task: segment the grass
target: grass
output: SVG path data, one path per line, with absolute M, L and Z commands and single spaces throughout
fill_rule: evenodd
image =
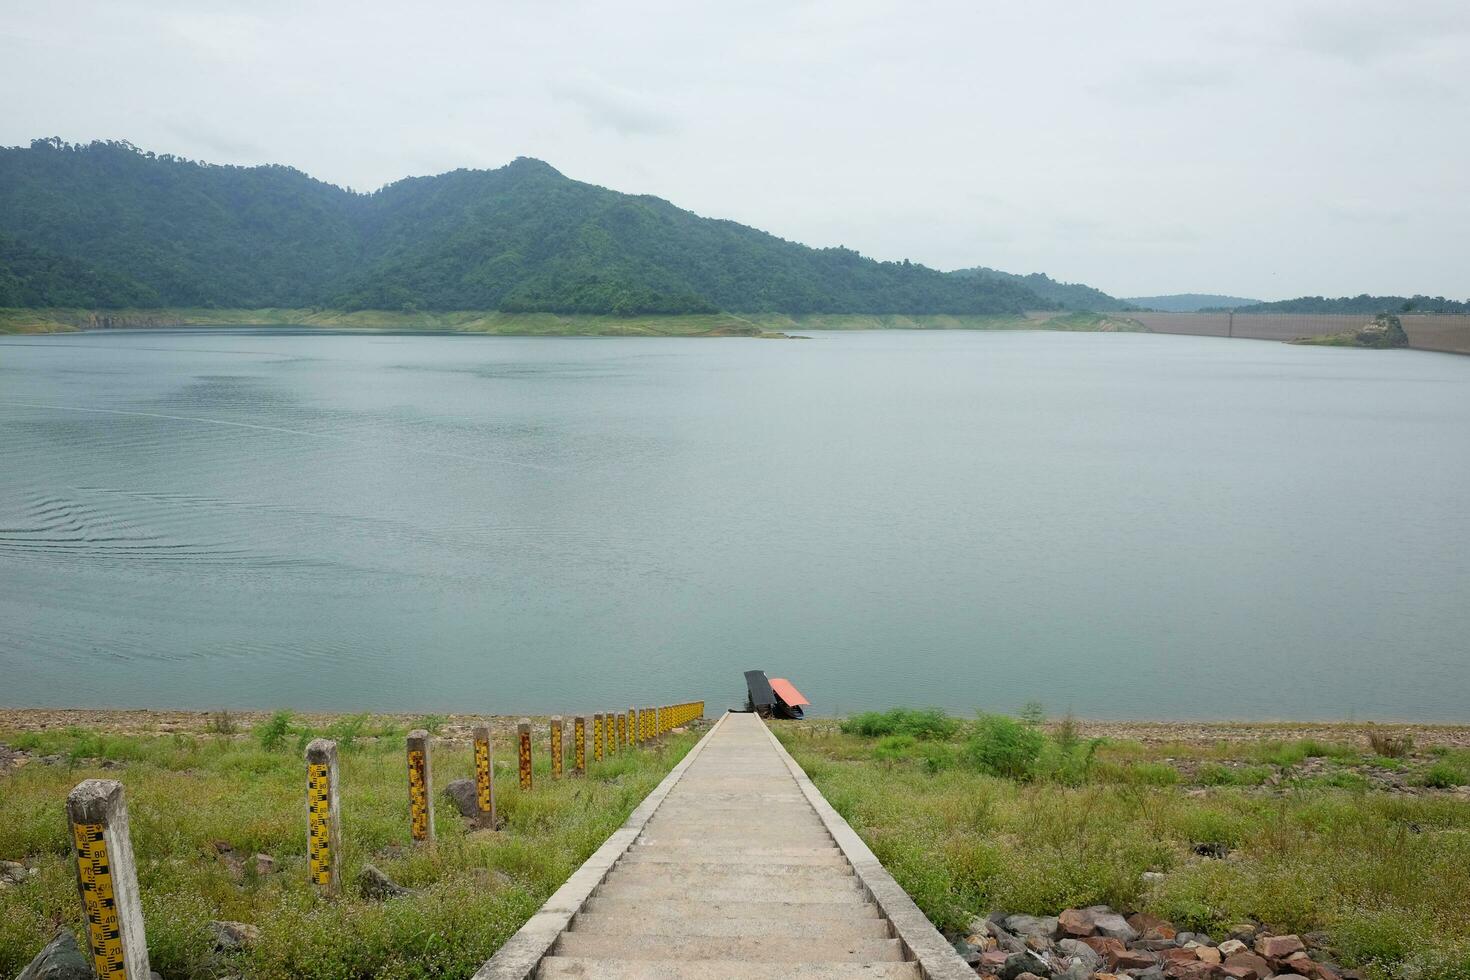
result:
M 0 734 L 0 741 L 40 756 L 61 756 L 62 764 L 32 763 L 0 779 L 0 859 L 27 861 L 40 874 L 25 885 L 0 891 L 0 976 L 16 975 L 49 938 L 58 923 L 77 929 L 81 921 L 64 818 L 65 795 L 84 777 L 117 778 L 125 784 L 153 967 L 171 980 L 227 976 L 262 979 L 363 977 L 398 978 L 467 977 L 479 967 L 620 824 L 696 740 L 693 734 L 667 736 L 663 743 L 589 765 L 589 778 L 551 781 L 544 737 L 538 741 L 537 787 L 527 794 L 516 787 L 510 745 L 497 743 L 497 802 L 507 826 L 498 833 L 471 833 L 445 796 L 436 801 L 437 846 L 417 849 L 409 843 L 405 768 L 400 733 L 370 727 L 364 716 L 340 719 L 318 732 L 279 712 L 245 735 L 115 735 L 78 729 L 40 733 Z M 301 744 L 319 732 L 340 738 L 346 894 L 337 900 L 315 901 L 306 883 Z M 215 918 L 260 925 L 263 936 L 249 951 L 231 956 L 213 953 L 206 923 Z M 363 901 L 351 885 L 364 863 L 373 863 L 415 894 L 385 902 Z M 432 756 L 437 786 L 473 772 L 469 747 L 441 743 Z M 236 875 L 216 856 L 215 841 L 226 841 L 246 862 Z M 259 877 L 250 858 L 260 852 L 276 858 L 279 872 Z
M 1198 746 L 1080 743 L 1074 729 L 1057 744 L 1065 728 L 984 717 L 956 724 L 952 738 L 913 742 L 880 758 L 876 740 L 823 723 L 783 724 L 777 732 L 807 772 L 937 925 L 959 933 L 976 917 L 998 910 L 1042 915 L 1097 902 L 1150 912 L 1185 928 L 1223 935 L 1231 924 L 1252 919 L 1280 931 L 1328 930 L 1342 962 L 1374 980 L 1466 980 L 1470 973 L 1470 804 L 1448 795 L 1403 796 L 1374 790 L 1355 767 L 1376 766 L 1376 756 L 1350 745 L 1304 740 Z M 1470 751 L 1446 751 L 1436 759 L 1404 761 L 1428 785 L 1470 783 Z M 1090 747 L 1089 763 L 1069 770 L 1046 760 Z M 1226 859 L 1205 858 L 1194 851 L 1201 844 L 1223 845 Z M 1306 760 L 1317 760 L 1310 776 L 1294 777 Z M 1164 872 L 1159 883 L 1144 882 L 1144 871 Z
M 786 337 L 791 330 L 954 329 L 973 330 L 1037 329 L 1112 332 L 1141 331 L 1146 328 L 1124 317 L 1085 313 L 1023 315 L 996 315 L 738 314 L 643 315 L 626 317 L 483 311 L 411 312 L 375 310 L 351 311 L 312 309 L 174 309 L 96 311 L 53 307 L 49 309 L 0 309 L 0 333 L 39 333 L 72 331 L 97 326 L 97 317 L 106 317 L 116 327 L 219 326 L 304 326 L 334 329 L 446 331 L 503 335 L 540 336 Z

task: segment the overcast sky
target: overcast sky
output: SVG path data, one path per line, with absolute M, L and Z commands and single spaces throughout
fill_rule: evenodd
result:
M 285 163 L 332 182 L 368 190 L 400 177 L 540 157 L 575 179 L 663 197 L 700 214 L 732 218 L 811 245 L 845 245 L 882 259 L 908 258 L 945 269 L 979 264 L 1089 283 L 1120 296 L 1202 290 L 1271 299 L 1305 294 L 1392 293 L 1470 294 L 1470 4 L 1467 0 L 1071 3 L 929 3 L 844 0 L 712 3 L 634 0 L 406 3 L 11 0 L 0 19 L 0 144 L 22 144 L 34 137 L 127 139 L 145 148 L 221 163 Z

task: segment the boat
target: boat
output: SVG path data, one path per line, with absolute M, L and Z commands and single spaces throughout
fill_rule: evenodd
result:
M 779 718 L 799 720 L 804 717 L 803 708 L 811 704 L 789 680 L 782 678 L 767 679 L 764 670 L 749 670 L 744 672 L 748 692 L 746 710 L 757 713 L 764 718 Z

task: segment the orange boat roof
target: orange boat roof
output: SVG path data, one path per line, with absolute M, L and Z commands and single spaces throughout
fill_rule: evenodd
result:
M 810 705 L 810 703 L 788 680 L 780 678 L 772 678 L 769 683 L 776 695 L 786 704 L 793 707 Z

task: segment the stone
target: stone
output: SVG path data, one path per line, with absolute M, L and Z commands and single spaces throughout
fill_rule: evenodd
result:
M 21 972 L 15 980 L 95 980 L 92 965 L 77 943 L 75 938 L 69 930 L 62 929 Z
M 1106 960 L 1116 952 L 1122 952 L 1126 947 L 1122 941 L 1111 937 L 1091 936 L 1079 940 L 1092 949 Z
M 1080 938 L 1093 935 L 1096 929 L 1092 914 L 1083 909 L 1069 909 L 1060 913 L 1057 918 L 1059 931 L 1065 936 Z
M 1177 933 L 1172 924 L 1158 917 L 1143 913 L 1138 913 L 1127 918 L 1126 922 L 1137 931 L 1143 939 L 1174 939 Z
M 1201 842 L 1192 845 L 1192 851 L 1199 856 L 1212 859 L 1223 859 L 1228 857 L 1230 853 L 1230 848 L 1222 843 L 1214 842 Z
M 1139 950 L 1125 949 L 1110 957 L 1110 966 L 1116 969 L 1126 970 L 1131 972 L 1146 969 L 1157 964 L 1158 960 L 1156 955 L 1146 950 Z
M 1052 980 L 1091 980 L 1094 971 L 1079 962 L 1074 962 L 1059 972 L 1053 974 Z
M 360 892 L 364 898 L 380 900 L 407 895 L 411 891 L 396 884 L 381 871 L 371 864 L 367 864 L 363 868 L 358 879 L 358 884 Z
M 1106 958 L 1081 939 L 1064 938 L 1057 941 L 1055 945 L 1057 952 L 1066 959 L 1080 962 L 1090 970 L 1094 972 L 1103 968 Z
M 477 789 L 475 781 L 467 778 L 452 780 L 444 788 L 444 793 L 454 804 L 462 816 L 469 818 L 474 818 L 479 816 Z
M 11 861 L 0 861 L 0 880 L 13 884 L 21 884 L 31 876 L 31 872 L 23 863 Z
M 1198 961 L 1190 962 L 1172 963 L 1166 970 L 1166 975 L 1174 980 L 1208 980 L 1215 976 L 1217 969 L 1216 965 Z
M 278 869 L 277 863 L 275 859 L 269 855 L 261 853 L 257 853 L 253 859 L 257 876 L 266 876 L 275 873 Z
M 1007 930 L 1022 937 L 1039 936 L 1046 939 L 1051 939 L 1057 933 L 1058 917 L 1039 917 L 1027 915 L 1010 915 L 1004 921 L 1004 925 Z
M 207 924 L 214 942 L 215 950 L 223 952 L 233 952 L 246 948 L 255 942 L 260 937 L 260 929 L 252 924 L 223 920 L 212 920 Z
M 1223 957 L 1219 948 L 1205 945 L 1193 947 L 1195 954 L 1199 960 L 1211 964 L 1218 965 L 1223 962 Z
M 1332 949 L 1331 937 L 1328 933 L 1321 931 L 1303 933 L 1302 938 L 1308 949 Z
M 1252 944 L 1258 931 L 1258 927 L 1251 923 L 1240 923 L 1231 926 L 1228 931 L 1229 938 L 1237 939 L 1244 943 L 1248 946 Z
M 1043 980 L 1038 975 L 1027 972 L 1023 972 L 1017 976 L 1016 980 Z
M 1278 974 L 1271 980 L 1307 980 L 1309 979 L 1298 974 L 1290 973 L 1285 973 L 1283 974 Z
M 1051 977 L 1052 971 L 1048 963 L 1040 956 L 1028 950 L 1024 952 L 1010 954 L 998 972 L 1001 980 L 1017 980 L 1023 974 L 1029 973 L 1044 980 Z
M 957 954 L 969 965 L 973 967 L 981 962 L 981 950 L 962 939 L 951 940 L 952 946 Z
M 996 950 L 982 951 L 979 963 L 979 970 L 983 973 L 997 973 L 1004 965 L 1010 954 L 1003 950 Z
M 1225 957 L 1222 965 L 1226 968 L 1244 968 L 1252 973 L 1253 977 L 1241 977 L 1240 980 L 1266 980 L 1273 972 L 1266 960 L 1255 954 L 1248 952 L 1239 952 Z
M 1218 949 L 1221 955 L 1227 957 L 1236 953 L 1249 951 L 1249 947 L 1239 939 L 1231 938 L 1219 944 Z
M 1305 945 L 1299 936 L 1292 934 L 1281 936 L 1264 936 L 1257 939 L 1255 945 L 1255 949 L 1258 954 L 1268 959 L 1284 959 L 1296 953 L 1305 951 Z
M 989 935 L 995 939 L 999 948 L 1008 953 L 1025 952 L 1027 948 L 1024 941 L 1008 932 L 1001 925 L 986 919 L 984 926 Z
M 1166 980 L 1165 973 L 1162 967 L 1154 966 L 1135 971 L 1132 974 L 1133 980 Z
M 1165 963 L 1175 963 L 1194 962 L 1198 961 L 1199 957 L 1193 949 L 1185 948 L 1173 948 L 1161 951 L 1161 957 Z
M 1138 933 L 1127 921 L 1122 915 L 1110 911 L 1105 913 L 1095 913 L 1093 919 L 1097 933 L 1103 936 L 1117 939 L 1125 942 L 1130 942 L 1138 938 Z
M 1148 887 L 1160 883 L 1166 878 L 1166 874 L 1162 872 L 1150 871 L 1141 872 L 1140 881 L 1143 886 Z

